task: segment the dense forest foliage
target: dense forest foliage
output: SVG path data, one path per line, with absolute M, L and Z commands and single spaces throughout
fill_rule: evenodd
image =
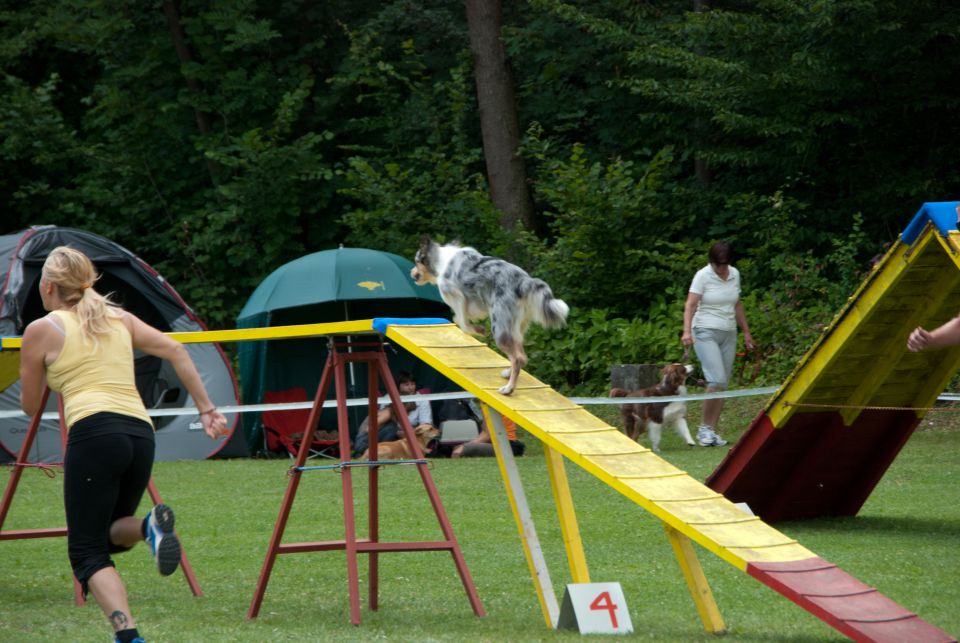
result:
M 735 243 L 754 337 L 771 352 L 764 378 L 782 377 L 860 282 L 873 257 L 899 233 L 924 201 L 955 200 L 960 192 L 960 9 L 952 2 L 880 0 L 652 0 L 520 0 L 369 0 L 204 2 L 199 0 L 38 0 L 28 3 L 0 0 L 0 111 L 0 234 L 39 224 L 67 225 L 97 232 L 131 249 L 164 273 L 211 327 L 229 327 L 252 290 L 273 269 L 303 254 L 344 244 L 411 255 L 422 232 L 468 243 L 487 253 L 508 256 L 547 281 L 573 309 L 568 330 L 532 336 L 531 370 L 555 385 L 602 391 L 611 363 L 677 360 L 684 293 L 711 240 L 726 238 Z M 516 116 L 524 182 L 515 187 L 533 208 L 526 221 L 494 204 L 484 136 L 503 114 Z M 493 113 L 477 104 L 485 82 L 478 73 L 478 27 L 497 28 L 513 92 Z

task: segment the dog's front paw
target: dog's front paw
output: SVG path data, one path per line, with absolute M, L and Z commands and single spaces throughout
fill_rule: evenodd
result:
M 515 387 L 508 383 L 499 389 L 498 388 L 498 392 L 503 395 L 509 395 L 513 392 Z

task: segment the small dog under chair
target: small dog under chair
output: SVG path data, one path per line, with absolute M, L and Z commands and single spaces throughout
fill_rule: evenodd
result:
M 640 434 L 646 429 L 654 452 L 659 453 L 663 425 L 671 425 L 688 446 L 695 446 L 685 418 L 687 404 L 681 400 L 662 403 L 629 403 L 621 405 L 621 414 L 625 432 L 631 439 L 638 441 Z M 660 383 L 637 391 L 630 391 L 620 388 L 613 388 L 610 392 L 610 397 L 663 397 L 687 394 L 686 381 L 693 370 L 693 366 L 677 363 L 673 363 L 662 368 Z
M 511 394 L 515 389 L 520 371 L 528 362 L 523 346 L 525 333 L 532 321 L 548 329 L 561 328 L 566 324 L 569 308 L 565 302 L 554 297 L 551 289 L 543 280 L 532 277 L 521 268 L 502 259 L 483 255 L 473 248 L 460 246 L 456 243 L 440 245 L 425 234 L 421 239 L 411 276 L 417 284 L 436 283 L 443 301 L 453 310 L 455 323 L 467 334 L 482 335 L 485 327 L 471 323 L 490 317 L 493 337 L 497 345 L 509 358 L 511 366 L 501 374 L 509 381 L 498 391 L 505 396 Z

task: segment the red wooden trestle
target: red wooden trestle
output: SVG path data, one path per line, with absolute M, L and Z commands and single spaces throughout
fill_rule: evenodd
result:
M 359 626 L 361 619 L 358 565 L 358 553 L 368 554 L 369 572 L 369 606 L 372 611 L 378 608 L 378 553 L 450 550 L 474 613 L 484 617 L 485 612 L 431 476 L 421 448 L 406 414 L 397 414 L 404 436 L 416 460 L 416 466 L 442 531 L 444 541 L 379 542 L 378 498 L 379 465 L 368 466 L 369 502 L 368 538 L 357 538 L 351 466 L 345 367 L 349 363 L 366 363 L 368 367 L 368 428 L 370 461 L 377 461 L 377 406 L 378 378 L 382 378 L 392 405 L 401 406 L 400 393 L 389 369 L 382 341 L 351 342 L 331 339 L 329 353 L 303 435 L 295 463 L 290 471 L 289 480 L 247 617 L 251 619 L 258 616 L 273 566 L 278 554 L 344 550 L 346 554 L 351 623 Z M 281 542 L 308 455 L 332 378 L 335 382 L 340 460 L 340 466 L 344 512 L 345 540 L 287 543 Z
M 67 536 L 67 528 L 7 530 L 2 529 L 9 511 L 16 490 L 25 467 L 31 466 L 28 462 L 28 454 L 39 429 L 39 424 L 51 391 L 46 388 L 41 399 L 40 409 L 31 421 L 16 460 L 11 466 L 10 480 L 6 487 L 0 508 L 0 540 L 10 540 L 34 538 Z M 202 592 L 187 558 L 185 549 L 181 547 L 181 558 L 180 565 L 193 595 L 201 596 Z M 61 453 L 66 454 L 67 431 L 64 425 L 62 401 L 59 402 L 61 433 Z M 154 504 L 158 504 L 164 502 L 151 476 L 147 489 Z M 78 606 L 85 603 L 79 582 L 73 578 L 75 602 Z

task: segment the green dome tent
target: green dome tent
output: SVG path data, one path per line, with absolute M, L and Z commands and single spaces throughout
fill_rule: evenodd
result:
M 417 286 L 410 276 L 413 262 L 393 253 L 359 248 L 340 248 L 306 255 L 279 267 L 256 288 L 237 317 L 237 328 L 250 328 L 369 319 L 377 317 L 449 317 L 450 313 L 434 285 Z M 265 392 L 303 387 L 311 398 L 316 391 L 327 355 L 327 341 L 324 337 L 239 343 L 238 352 L 242 397 L 245 404 L 262 403 Z M 448 380 L 400 347 L 388 347 L 388 357 L 392 371 L 407 370 L 414 374 L 420 386 L 435 392 L 451 388 Z M 252 452 L 259 451 L 264 443 L 259 414 L 244 414 L 244 429 Z M 364 366 L 357 364 L 348 376 L 348 397 L 362 397 L 367 395 L 367 374 Z M 350 407 L 349 412 L 351 428 L 355 429 L 366 415 L 366 407 Z M 337 429 L 335 413 L 329 409 L 320 416 L 320 429 Z M 334 398 L 335 392 L 332 385 L 328 397 Z

